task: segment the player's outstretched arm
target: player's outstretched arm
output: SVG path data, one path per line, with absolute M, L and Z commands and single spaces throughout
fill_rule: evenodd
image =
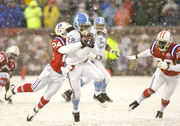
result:
M 68 54 L 73 52 L 80 48 L 81 48 L 82 44 L 79 42 L 75 43 L 72 43 L 68 45 L 63 46 L 57 50 L 59 51 L 57 52 L 64 54 Z
M 127 59 L 132 60 L 134 60 L 138 58 L 137 55 L 130 55 L 132 56 L 127 56 Z
M 148 49 L 144 50 L 144 51 L 140 53 L 135 55 L 127 56 L 127 59 L 132 60 L 136 60 L 134 59 L 140 58 L 152 56 L 151 51 L 150 53 L 150 49 Z
M 161 69 L 173 71 L 180 72 L 180 60 L 178 60 L 174 63 L 176 63 L 176 65 L 170 64 L 165 63 L 167 62 L 158 62 L 158 63 L 157 67 Z
M 120 56 L 119 52 L 118 52 L 113 49 L 107 44 L 106 43 L 106 48 L 105 49 L 111 53 L 112 53 L 118 57 Z

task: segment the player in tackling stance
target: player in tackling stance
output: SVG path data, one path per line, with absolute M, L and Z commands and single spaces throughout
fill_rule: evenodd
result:
M 89 54 L 88 56 L 93 64 L 95 64 L 96 68 L 100 70 L 104 77 L 104 79 L 101 85 L 98 85 L 98 89 L 96 85 L 97 84 L 95 79 L 94 85 L 95 89 L 95 94 L 101 93 L 102 98 L 106 101 L 111 102 L 112 102 L 112 99 L 107 95 L 106 90 L 107 84 L 109 83 L 110 79 L 111 78 L 109 74 L 102 64 L 101 61 L 104 55 L 105 49 L 113 53 L 118 56 L 119 56 L 118 52 L 115 51 L 109 47 L 106 43 L 107 39 L 107 35 L 106 24 L 105 19 L 102 17 L 97 17 L 94 21 L 94 26 L 91 27 L 91 31 L 90 31 L 93 35 L 95 39 L 95 46 Z M 71 100 L 72 90 L 66 90 L 62 95 L 63 97 L 66 101 L 67 102 Z M 90 82 L 90 78 L 84 77 L 80 80 L 81 87 Z M 96 97 L 94 94 L 94 99 L 96 99 Z
M 19 50 L 17 46 L 10 46 L 10 47 L 6 49 L 6 52 L 2 51 L 0 53 L 0 92 L 5 85 L 6 93 L 9 89 L 10 83 L 10 77 L 11 77 L 13 72 L 15 68 L 15 62 L 17 61 L 19 54 Z M 13 103 L 12 102 L 11 98 L 7 99 L 4 100 L 7 100 L 9 101 L 9 103 Z M 1 99 L 0 101 L 1 103 Z
M 8 99 L 12 97 L 10 96 L 17 94 L 17 93 L 32 92 L 36 92 L 45 87 L 46 85 L 47 87 L 47 88 L 45 92 L 41 98 L 38 104 L 38 105 L 35 106 L 32 112 L 32 113 L 27 116 L 27 121 L 32 121 L 32 120 L 39 111 L 41 109 L 47 104 L 52 96 L 58 91 L 62 84 L 66 76 L 66 73 L 64 73 L 68 67 L 65 68 L 64 65 L 64 57 L 66 57 L 66 55 L 61 49 L 65 44 L 66 38 L 66 34 L 73 29 L 72 25 L 66 22 L 61 22 L 57 24 L 55 30 L 56 37 L 51 41 L 51 45 L 53 49 L 53 58 L 50 62 L 44 69 L 41 73 L 37 78 L 34 83 L 25 83 L 25 84 L 15 88 L 16 87 L 11 87 L 12 89 L 7 92 L 5 97 Z M 66 50 L 69 51 L 71 50 Z
M 170 32 L 168 31 L 161 31 L 157 36 L 156 41 L 153 42 L 150 48 L 136 55 L 126 57 L 131 60 L 133 60 L 139 58 L 150 56 L 154 56 L 157 59 L 158 63 L 157 68 L 152 78 L 152 81 L 150 87 L 144 90 L 144 91 L 140 97 L 129 105 L 130 109 L 132 110 L 139 106 L 142 101 L 149 97 L 153 94 L 166 82 L 165 87 L 161 101 L 161 103 L 160 107 L 157 112 L 156 117 L 157 118 L 162 118 L 163 116 L 163 110 L 166 108 L 170 101 L 170 97 L 171 97 L 176 87 L 178 80 L 178 76 L 180 73 L 180 45 L 176 43 L 172 42 L 172 36 Z

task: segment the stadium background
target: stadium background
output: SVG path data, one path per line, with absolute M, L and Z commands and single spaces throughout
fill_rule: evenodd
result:
M 49 35 L 53 30 L 56 23 L 60 21 L 67 21 L 72 23 L 73 17 L 77 12 L 84 12 L 89 14 L 92 20 L 98 16 L 102 16 L 107 20 L 108 37 L 112 39 L 117 42 L 118 48 L 120 51 L 120 57 L 114 60 L 108 59 L 104 59 L 103 61 L 106 67 L 111 66 L 112 75 L 151 75 L 154 71 L 155 66 L 154 59 L 148 58 L 140 60 L 132 61 L 131 62 L 126 59 L 126 56 L 138 53 L 149 47 L 151 43 L 155 40 L 157 33 L 163 30 L 169 30 L 173 33 L 174 41 L 178 43 L 180 31 L 180 26 L 179 28 L 180 20 L 179 22 L 180 17 L 179 8 L 180 3 L 179 0 L 99 0 L 77 0 L 73 1 L 69 0 L 38 0 L 38 7 L 40 7 L 42 11 L 42 15 L 38 17 L 42 24 L 32 28 L 27 24 L 27 20 L 25 13 L 26 8 L 28 8 L 33 0 L 2 0 L 0 3 L 0 50 L 5 50 L 9 46 L 15 44 L 19 46 L 21 54 L 18 60 L 17 68 L 14 74 L 19 75 L 25 70 L 27 75 L 37 75 L 41 72 L 45 65 L 49 63 L 49 62 L 52 57 L 52 50 L 50 44 L 51 39 Z M 57 19 L 51 18 L 53 17 L 46 18 L 47 12 L 50 16 L 52 12 L 53 13 L 57 13 L 55 10 L 58 10 L 59 14 L 57 14 Z M 47 21 L 54 22 L 53 24 L 48 24 Z M 20 14 L 18 10 L 21 10 Z M 114 14 L 114 17 L 110 16 Z M 50 10 L 46 12 L 45 10 Z M 21 16 L 16 16 L 21 14 Z M 113 13 L 106 13 L 111 12 Z M 34 23 L 30 22 L 32 24 Z

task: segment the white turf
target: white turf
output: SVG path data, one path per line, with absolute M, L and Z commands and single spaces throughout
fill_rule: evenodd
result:
M 180 86 L 178 85 L 172 97 L 169 105 L 164 112 L 164 119 L 155 119 L 156 112 L 159 106 L 163 90 L 163 87 L 160 88 L 158 92 L 145 101 L 135 110 L 131 112 L 128 112 L 128 105 L 136 99 L 141 94 L 143 90 L 149 86 L 151 81 L 151 77 L 145 77 L 141 76 L 137 77 L 129 76 L 120 76 L 118 77 L 113 77 L 110 82 L 107 91 L 109 95 L 115 102 L 109 104 L 107 108 L 103 108 L 97 103 L 93 99 L 93 92 L 94 88 L 92 82 L 82 88 L 82 95 L 81 99 L 80 106 L 81 125 L 86 126 L 180 126 Z M 38 102 L 43 93 L 46 88 L 38 92 L 34 93 L 18 94 L 13 97 L 13 104 L 11 105 L 6 103 L 0 103 L 0 126 L 68 126 L 73 125 L 72 108 L 72 103 L 65 103 L 61 96 L 62 92 L 69 88 L 69 84 L 66 80 L 58 93 L 53 97 L 47 106 L 46 106 L 38 113 L 33 121 L 29 123 L 26 120 L 27 114 L 31 112 L 33 108 Z M 36 77 L 27 77 L 23 82 L 19 76 L 14 76 L 11 80 L 11 84 L 16 84 L 16 86 L 23 84 L 25 82 L 33 82 Z M 4 89 L 1 93 L 1 99 L 5 98 L 4 97 Z

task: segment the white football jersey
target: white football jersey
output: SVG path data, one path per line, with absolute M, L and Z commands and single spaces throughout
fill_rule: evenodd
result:
M 86 60 L 89 53 L 92 49 L 93 48 L 87 47 L 83 47 L 85 48 L 80 48 L 73 52 L 67 55 L 66 59 L 65 60 L 66 64 L 70 65 L 74 65 L 82 63 Z M 74 30 L 70 32 L 69 32 L 66 37 L 66 45 L 68 45 L 74 43 L 81 43 L 81 36 L 79 32 L 75 30 Z
M 93 25 L 91 28 L 91 32 L 94 36 L 95 40 L 95 47 L 92 51 L 93 54 L 98 55 L 104 56 L 106 46 L 107 38 L 107 31 L 105 28 L 102 32 L 104 33 L 102 34 L 98 34 L 95 28 L 94 27 Z M 96 50 L 97 48 L 97 52 Z

